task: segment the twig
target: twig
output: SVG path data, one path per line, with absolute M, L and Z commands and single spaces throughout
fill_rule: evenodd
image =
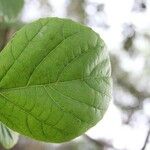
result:
M 103 146 L 107 147 L 115 149 L 113 150 L 119 150 L 115 148 L 113 148 L 115 147 L 111 144 L 103 140 L 96 140 L 92 138 L 85 134 L 82 136 L 85 138 L 96 145 L 100 147 L 105 147 Z
M 141 150 L 145 150 L 148 143 L 148 142 L 150 135 L 150 128 L 149 128 L 145 141 L 143 146 Z
M 7 42 L 9 34 L 9 28 L 5 28 L 3 29 L 4 28 L 0 29 L 0 51 L 3 49 Z

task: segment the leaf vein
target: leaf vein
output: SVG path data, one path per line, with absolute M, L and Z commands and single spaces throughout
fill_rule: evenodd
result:
M 45 25 L 42 26 L 38 31 L 32 38 L 30 41 L 30 42 L 27 43 L 27 44 L 23 49 L 17 58 L 17 59 L 15 59 L 13 63 L 12 62 L 12 66 L 11 64 L 10 66 L 6 72 L 3 76 L 0 82 L 2 82 L 2 81 L 10 70 L 11 70 L 11 68 L 16 62 L 19 57 L 20 57 L 29 44 L 39 33 L 49 22 L 46 22 Z

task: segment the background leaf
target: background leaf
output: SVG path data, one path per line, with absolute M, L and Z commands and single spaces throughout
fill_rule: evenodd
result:
M 8 22 L 12 22 L 13 21 L 17 18 L 19 14 L 22 9 L 24 2 L 24 0 L 0 0 L 0 16 L 3 17 L 4 21 Z
M 4 148 L 9 149 L 13 147 L 17 142 L 18 140 L 18 133 L 17 133 L 13 131 L 7 127 L 5 127 L 7 126 L 1 123 L 0 124 L 0 143 Z

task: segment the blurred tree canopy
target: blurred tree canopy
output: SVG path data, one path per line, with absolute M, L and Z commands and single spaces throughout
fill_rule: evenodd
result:
M 118 43 L 119 47 L 115 49 L 109 49 L 112 68 L 113 84 L 114 88 L 113 95 L 113 104 L 119 109 L 122 114 L 122 125 L 126 125 L 134 127 L 138 124 L 138 117 L 142 115 L 145 119 L 145 125 L 147 129 L 147 133 L 143 141 L 143 145 L 138 149 L 145 150 L 147 146 L 150 141 L 149 137 L 150 135 L 150 114 L 145 113 L 145 107 L 150 105 L 150 58 L 150 28 L 141 30 L 138 29 L 136 24 L 130 21 L 122 23 L 121 28 L 122 32 L 121 33 L 122 39 L 120 43 Z M 26 0 L 25 2 L 22 0 L 0 0 L 0 52 L 4 47 L 8 41 L 14 33 L 26 23 L 22 20 L 23 12 L 26 14 L 25 9 L 30 3 L 34 4 L 35 3 L 42 15 L 39 17 L 49 16 L 53 16 L 54 10 L 58 7 L 53 4 L 56 2 L 49 0 Z M 106 5 L 104 1 L 80 0 L 66 0 L 65 3 L 65 7 L 64 7 L 66 16 L 65 17 L 73 19 L 77 21 L 91 26 L 91 24 L 95 27 L 107 32 L 111 27 L 107 18 L 107 14 L 105 10 L 105 5 Z M 39 144 L 38 142 L 34 142 L 21 136 L 19 143 L 12 149 L 16 150 L 45 149 L 53 149 L 57 150 L 60 149 L 79 150 L 84 149 L 88 150 L 111 149 L 117 149 L 113 143 L 113 142 L 106 139 L 100 139 L 96 140 L 86 135 L 84 135 L 80 140 L 74 141 L 64 144 L 57 146 L 52 145 L 54 144 Z M 143 13 L 149 9 L 148 1 L 144 0 L 134 0 L 132 7 L 130 11 L 136 15 Z M 150 106 L 148 109 L 150 110 Z

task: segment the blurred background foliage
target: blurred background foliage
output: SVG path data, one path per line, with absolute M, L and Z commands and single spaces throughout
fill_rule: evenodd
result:
M 110 0 L 58 0 L 60 1 L 52 0 L 0 0 L 0 51 L 3 49 L 13 34 L 25 24 L 41 17 L 53 17 L 53 16 L 70 18 L 76 21 L 80 22 L 89 26 L 99 33 L 106 43 L 110 56 L 112 66 L 113 86 L 113 100 L 103 120 L 95 127 L 94 127 L 84 135 L 70 142 L 62 144 L 56 144 L 44 143 L 32 140 L 22 136 L 20 136 L 19 140 L 13 150 L 59 150 L 150 150 L 150 18 L 150 0 Z M 0 150 L 4 150 L 1 146 Z

